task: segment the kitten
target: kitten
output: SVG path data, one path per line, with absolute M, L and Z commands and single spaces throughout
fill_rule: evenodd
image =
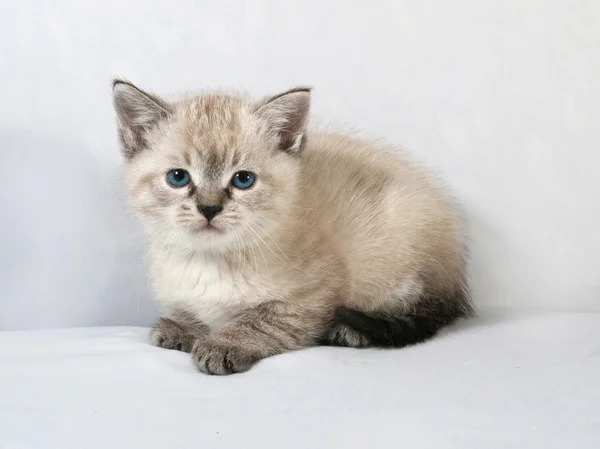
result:
M 125 160 L 125 177 L 131 201 L 147 230 L 152 278 L 165 313 L 150 334 L 153 345 L 189 352 L 198 370 L 212 374 L 227 374 L 245 371 L 259 360 L 276 354 L 320 344 L 354 347 L 400 347 L 424 341 L 458 318 L 473 314 L 466 279 L 465 248 L 460 221 L 447 198 L 428 173 L 402 159 L 398 152 L 340 135 L 307 131 L 311 93 L 308 88 L 298 88 L 261 100 L 212 92 L 171 102 L 143 91 L 126 81 L 114 80 L 113 91 L 121 147 Z

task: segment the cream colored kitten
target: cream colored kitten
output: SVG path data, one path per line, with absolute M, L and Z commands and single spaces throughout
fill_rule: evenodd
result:
M 264 357 L 319 344 L 359 347 L 401 347 L 429 339 L 442 327 L 472 313 L 465 272 L 465 250 L 460 222 L 448 199 L 427 173 L 403 160 L 398 152 L 340 135 L 307 131 L 311 90 L 301 87 L 259 101 L 237 95 L 205 94 L 171 102 L 146 93 L 127 81 L 114 81 L 114 100 L 130 198 L 148 233 L 152 277 L 165 313 L 151 333 L 151 342 L 161 347 L 190 352 L 197 368 L 204 373 L 225 374 L 243 371 Z

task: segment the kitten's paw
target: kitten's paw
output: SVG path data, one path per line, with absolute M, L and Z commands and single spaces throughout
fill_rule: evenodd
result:
M 157 324 L 150 332 L 150 342 L 156 346 L 167 349 L 172 349 L 190 353 L 194 342 L 197 337 L 173 320 L 166 318 L 160 318 Z
M 370 343 L 370 340 L 365 334 L 358 331 L 346 324 L 338 324 L 329 330 L 322 343 L 326 345 L 359 348 L 369 347 Z
M 260 359 L 258 355 L 250 350 L 239 347 L 214 343 L 209 340 L 203 339 L 197 339 L 191 352 L 193 362 L 199 371 L 208 374 L 221 375 L 232 374 L 246 371 Z

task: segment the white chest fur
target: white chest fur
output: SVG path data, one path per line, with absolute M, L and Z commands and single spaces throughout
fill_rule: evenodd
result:
M 216 328 L 225 324 L 241 311 L 262 302 L 261 297 L 251 276 L 247 273 L 240 269 L 234 270 L 225 263 L 198 257 L 183 257 L 175 255 L 165 255 L 153 261 L 152 268 L 154 282 L 160 300 L 166 308 L 173 307 L 189 312 L 212 328 Z

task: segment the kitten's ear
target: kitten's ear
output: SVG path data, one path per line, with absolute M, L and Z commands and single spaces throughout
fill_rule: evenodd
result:
M 298 87 L 285 92 L 270 98 L 262 102 L 255 113 L 260 117 L 265 120 L 271 131 L 277 134 L 279 138 L 279 146 L 281 150 L 293 154 L 299 154 L 303 149 L 305 141 L 305 134 L 309 116 L 311 89 L 306 87 Z
M 113 83 L 113 103 L 116 113 L 122 152 L 126 158 L 130 159 L 147 146 L 146 132 L 171 114 L 170 106 L 162 100 L 138 88 L 134 85 L 126 81 L 115 79 Z

